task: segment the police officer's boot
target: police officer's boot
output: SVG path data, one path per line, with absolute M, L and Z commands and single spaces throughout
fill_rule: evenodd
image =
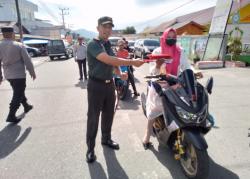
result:
M 17 109 L 14 109 L 10 107 L 10 110 L 7 118 L 6 121 L 7 122 L 17 123 L 21 121 L 21 118 L 17 118 L 15 114 L 16 114 Z
M 22 104 L 24 108 L 24 112 L 27 113 L 34 108 L 33 107 L 33 106 L 27 103 L 27 99 L 28 98 L 24 97 L 21 102 L 21 104 Z
M 27 113 L 34 108 L 33 107 L 33 106 L 29 104 L 26 102 L 27 103 L 22 103 L 22 104 L 24 108 L 24 112 Z

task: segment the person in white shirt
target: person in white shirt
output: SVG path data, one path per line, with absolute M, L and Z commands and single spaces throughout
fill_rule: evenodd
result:
M 177 76 L 183 71 L 186 69 L 191 69 L 191 66 L 186 55 L 185 55 L 184 51 L 180 46 L 176 44 L 177 38 L 177 34 L 175 30 L 171 28 L 170 29 L 166 29 L 162 36 L 161 35 L 160 43 L 160 47 L 159 47 L 152 52 L 152 54 L 167 54 L 171 56 L 171 63 L 165 63 L 165 59 L 159 60 L 157 60 L 156 63 L 152 63 L 151 67 L 150 68 L 150 74 L 153 75 L 165 74 L 169 74 Z M 145 150 L 149 148 L 152 144 L 150 141 L 150 137 L 152 128 L 154 121 L 154 119 L 149 119 L 147 124 L 147 128 L 143 139 L 143 146 Z M 196 76 L 202 77 L 202 75 L 199 71 L 197 74 L 196 72 Z
M 78 44 L 75 45 L 73 51 L 74 49 L 74 56 L 75 60 L 78 64 L 79 69 L 79 73 L 80 77 L 79 80 L 83 80 L 83 73 L 84 71 L 84 76 L 85 80 L 87 80 L 87 76 L 86 61 L 86 51 L 87 49 L 85 44 L 83 43 L 84 39 L 85 38 L 79 37 L 78 40 Z

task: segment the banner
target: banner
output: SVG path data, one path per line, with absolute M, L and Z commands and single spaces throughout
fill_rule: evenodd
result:
M 226 26 L 230 12 L 233 1 L 234 0 L 218 0 L 216 5 L 215 10 L 211 24 L 209 34 L 224 34 Z

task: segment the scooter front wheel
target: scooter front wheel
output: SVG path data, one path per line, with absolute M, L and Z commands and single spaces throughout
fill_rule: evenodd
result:
M 209 157 L 207 151 L 208 150 L 200 150 L 196 148 L 193 144 L 189 143 L 187 143 L 187 145 L 185 147 L 185 154 L 181 156 L 180 163 L 182 168 L 186 176 L 190 179 L 204 179 L 208 177 L 209 171 Z

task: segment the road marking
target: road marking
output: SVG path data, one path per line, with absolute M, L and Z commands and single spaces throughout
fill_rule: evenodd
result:
M 153 171 L 149 172 L 143 172 L 142 174 L 144 179 L 158 179 L 159 178 L 157 172 L 156 171 Z
M 120 114 L 116 114 L 118 115 L 114 117 L 120 121 L 118 122 L 122 122 L 120 123 L 127 125 L 132 126 L 131 119 L 130 121 L 129 114 L 127 113 L 118 113 Z
M 48 58 L 44 57 L 40 57 L 42 58 L 38 58 L 32 59 L 32 64 L 33 62 L 34 67 L 36 67 L 42 64 L 47 61 L 48 61 Z
M 141 139 L 139 137 L 136 133 L 132 133 L 128 135 L 129 140 L 130 140 L 135 152 L 144 152 L 144 148 L 143 148 Z
M 33 65 L 36 66 L 42 62 L 39 61 L 33 61 Z

